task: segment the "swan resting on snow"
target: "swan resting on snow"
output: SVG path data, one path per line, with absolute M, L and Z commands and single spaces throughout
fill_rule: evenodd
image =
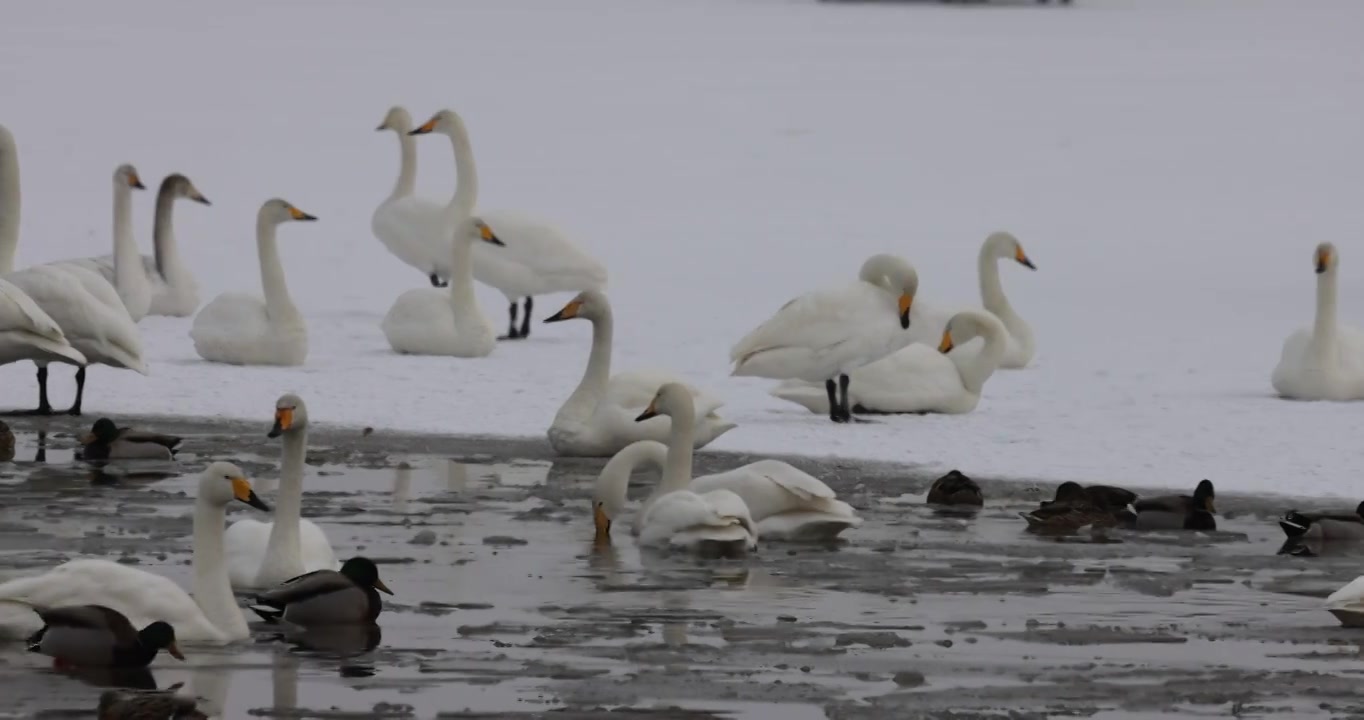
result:
M 849 397 L 850 373 L 905 346 L 910 338 L 900 330 L 909 329 L 913 300 L 918 288 L 918 277 L 913 267 L 901 258 L 881 253 L 868 259 L 861 268 L 858 281 L 842 287 L 808 293 L 786 303 L 775 314 L 744 337 L 731 349 L 732 375 L 824 382 L 829 402 L 829 418 L 835 422 L 852 421 Z
M 614 322 L 610 303 L 605 294 L 597 291 L 587 291 L 580 294 L 543 322 L 550 323 L 582 318 L 592 322 L 592 343 L 586 369 L 580 383 L 560 408 L 547 432 L 548 439 L 557 454 L 567 456 L 604 457 L 614 454 L 632 442 L 644 439 L 663 441 L 669 437 L 670 421 L 665 417 L 636 423 L 636 417 L 651 401 L 660 386 L 670 382 L 682 382 L 675 375 L 662 371 L 637 371 L 610 375 Z M 686 384 L 695 402 L 699 425 L 695 432 L 695 448 L 703 447 L 738 425 L 720 417 L 716 412 L 725 402 Z
M 305 363 L 308 347 L 306 323 L 290 297 L 276 243 L 277 225 L 293 221 L 313 221 L 318 219 L 277 197 L 265 202 L 258 211 L 256 227 L 258 256 L 264 298 L 240 293 L 220 294 L 196 315 L 190 333 L 197 353 L 206 361 L 237 365 L 265 365 L 296 366 Z
M 1339 254 L 1332 242 L 1318 244 L 1314 253 L 1315 269 L 1317 276 L 1316 308 L 1314 326 L 1293 332 L 1284 342 L 1279 363 L 1272 373 L 1271 382 L 1279 396 L 1292 399 L 1348 401 L 1364 399 L 1364 333 L 1354 327 L 1340 324 L 1337 318 L 1337 294 Z

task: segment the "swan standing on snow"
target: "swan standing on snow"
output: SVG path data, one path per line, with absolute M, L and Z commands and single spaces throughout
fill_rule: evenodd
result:
M 175 199 L 186 198 L 207 206 L 211 204 L 185 175 L 177 173 L 166 177 L 161 184 L 156 199 L 153 228 L 153 255 L 142 255 L 140 259 L 150 290 L 149 315 L 189 317 L 198 309 L 199 301 L 197 284 L 192 273 L 182 262 L 173 230 L 173 211 Z M 87 267 L 98 272 L 111 284 L 117 280 L 116 254 L 88 260 Z M 133 245 L 130 229 L 127 234 L 129 247 Z M 118 239 L 116 234 L 116 251 Z
M 1314 327 L 1299 329 L 1284 341 L 1280 360 L 1271 377 L 1272 385 L 1279 395 L 1290 399 L 1343 401 L 1364 399 L 1364 333 L 1353 327 L 1339 324 L 1337 318 L 1337 294 L 1339 255 L 1334 245 L 1328 242 L 1318 245 L 1315 252 L 1315 268 L 1318 276 Z
M 276 244 L 277 225 L 291 221 L 313 221 L 317 219 L 277 197 L 264 203 L 258 213 L 256 227 L 259 262 L 264 298 L 238 293 L 225 293 L 218 296 L 196 315 L 190 334 L 198 354 L 205 360 L 236 365 L 271 365 L 294 366 L 304 364 L 308 349 L 307 327 L 303 317 L 290 298 Z
M 949 322 L 937 349 L 916 343 L 851 372 L 849 403 L 856 413 L 929 413 L 958 414 L 970 412 L 977 407 L 984 384 L 999 366 L 1005 351 L 1008 334 L 1002 323 L 992 313 L 976 310 L 958 312 Z M 773 396 L 801 405 L 817 414 L 829 412 L 829 401 L 823 389 L 814 384 L 801 381 L 786 381 L 770 391 Z M 959 346 L 976 338 L 983 338 L 984 345 L 973 352 L 962 352 Z
M 239 467 L 227 462 L 212 462 L 200 476 L 194 514 L 193 559 L 193 598 L 172 581 L 160 575 L 104 559 L 75 559 L 40 575 L 20 578 L 0 584 L 0 597 L 43 607 L 89 604 L 102 605 L 124 614 L 137 627 L 159 620 L 172 625 L 180 642 L 222 644 L 249 638 L 248 628 L 230 587 L 223 556 L 223 528 L 226 506 L 236 500 L 264 510 L 270 509 L 256 495 Z M 0 634 L 25 637 L 37 629 L 37 619 L 30 610 L 0 619 Z
M 650 507 L 636 516 L 640 544 L 647 547 L 677 549 L 686 551 L 728 555 L 741 554 L 756 547 L 756 537 L 751 516 L 742 498 L 728 490 L 715 490 L 699 494 L 686 489 L 677 489 L 662 494 L 654 500 Z M 662 444 L 652 440 L 642 440 L 626 446 L 607 463 L 596 481 L 592 501 L 596 543 L 609 545 L 612 520 L 623 512 L 627 501 L 627 488 L 631 472 L 639 464 L 650 461 L 661 468 L 666 450 Z
M 478 185 L 471 144 L 462 118 L 452 110 L 442 110 L 422 126 L 411 131 L 411 135 L 439 133 L 450 137 L 458 171 L 456 193 L 444 211 L 445 249 L 451 258 L 453 270 L 448 293 L 432 288 L 420 288 L 407 291 L 397 299 L 380 324 L 392 350 L 401 353 L 463 357 L 484 357 L 491 353 L 495 345 L 494 331 L 482 313 L 474 294 L 470 257 L 474 242 L 502 246 L 503 242 L 485 229 L 476 234 L 471 214 L 477 199 Z
M 441 277 L 449 278 L 449 274 L 438 275 L 437 268 L 447 268 L 448 243 L 451 233 L 445 226 L 445 205 L 415 195 L 417 160 L 416 139 L 410 135 L 413 125 L 409 112 L 403 106 L 393 106 L 376 131 L 392 130 L 399 139 L 400 158 L 399 175 L 392 192 L 376 209 L 371 220 L 371 231 L 394 256 L 428 276 L 433 287 L 444 287 Z
M 896 330 L 890 318 L 898 314 L 899 329 L 908 329 L 914 296 L 918 288 L 918 277 L 912 265 L 894 255 L 878 254 L 868 259 L 861 268 L 858 281 L 844 287 L 808 293 L 784 304 L 777 313 L 740 340 L 730 352 L 734 375 L 825 382 L 832 421 L 845 422 L 853 420 L 848 399 L 849 373 L 902 348 L 910 339 Z
M 762 460 L 720 473 L 692 479 L 695 409 L 691 395 L 685 387 L 675 383 L 662 385 L 647 409 L 639 417 L 640 421 L 660 415 L 671 417 L 672 426 L 662 480 L 636 516 L 635 533 L 641 531 L 640 522 L 655 502 L 669 492 L 683 489 L 702 494 L 717 490 L 728 490 L 738 495 L 744 502 L 756 524 L 756 536 L 762 539 L 806 541 L 831 539 L 847 529 L 861 524 L 861 520 L 847 503 L 836 499 L 836 494 L 825 483 L 785 462 L 769 459 Z
M 11 133 L 0 125 L 0 277 L 5 290 L 0 312 L 4 318 L 2 327 L 16 329 L 5 342 L 12 348 L 4 357 L 16 357 L 24 347 L 34 347 L 32 359 L 38 367 L 39 405 L 36 414 L 53 413 L 47 394 L 48 362 L 57 361 L 78 365 L 76 398 L 68 413 L 80 415 L 87 367 L 74 356 L 61 350 L 51 326 L 55 324 L 70 347 L 87 362 L 131 369 L 147 375 L 137 329 L 112 286 L 96 273 L 74 265 L 42 265 L 15 272 L 13 264 L 18 242 L 21 198 L 17 147 Z M 44 337 L 47 342 L 34 346 L 34 337 Z
M 601 457 L 612 455 L 634 441 L 645 439 L 662 440 L 668 437 L 670 422 L 662 418 L 635 423 L 636 415 L 649 404 L 660 385 L 681 380 L 669 373 L 654 371 L 611 374 L 611 360 L 614 322 L 610 304 L 603 292 L 587 291 L 578 295 L 556 314 L 546 319 L 546 323 L 581 318 L 591 321 L 593 328 L 592 345 L 586 369 L 579 385 L 559 409 L 547 433 L 550 444 L 559 455 Z M 703 447 L 737 425 L 715 414 L 724 401 L 687 385 L 701 420 L 695 435 L 695 448 Z
M 277 401 L 274 424 L 267 437 L 281 437 L 283 445 L 280 482 L 273 522 L 262 522 L 248 518 L 233 523 L 226 531 L 224 538 L 229 579 L 234 589 L 272 587 L 309 572 L 336 569 L 337 561 L 325 533 L 313 522 L 301 519 L 302 488 L 307 442 L 307 409 L 300 396 L 291 393 L 281 396 Z
M 113 255 L 60 261 L 57 265 L 77 265 L 100 275 L 113 285 L 126 310 L 135 323 L 147 315 L 151 304 L 152 286 L 138 250 L 132 227 L 132 191 L 145 189 L 135 168 L 128 163 L 116 168 L 113 178 L 114 187 L 113 228 Z

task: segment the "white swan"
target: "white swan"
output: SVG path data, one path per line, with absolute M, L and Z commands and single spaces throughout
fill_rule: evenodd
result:
M 743 553 L 756 547 L 756 537 L 749 511 L 741 497 L 727 490 L 715 490 L 700 494 L 683 489 L 663 493 L 637 517 L 639 543 L 646 547 L 679 549 L 686 551 L 725 554 Z M 646 460 L 661 467 L 666 450 L 658 441 L 644 440 L 626 446 L 607 463 L 595 483 L 592 503 L 596 543 L 608 543 L 613 519 L 623 513 L 627 500 L 627 488 L 631 471 Z
M 1339 324 L 1337 318 L 1337 294 L 1339 255 L 1333 243 L 1322 243 L 1315 249 L 1315 268 L 1318 276 L 1314 327 L 1297 330 L 1284 341 L 1279 363 L 1272 373 L 1271 383 L 1279 395 L 1290 399 L 1343 401 L 1364 399 L 1364 333 L 1353 327 Z
M 447 243 L 444 247 L 450 255 L 456 270 L 451 277 L 448 293 L 432 288 L 420 288 L 407 291 L 397 299 L 380 324 L 392 350 L 400 353 L 462 357 L 483 357 L 491 353 L 495 345 L 494 331 L 482 313 L 474 294 L 470 256 L 475 242 L 501 246 L 502 242 L 484 226 L 477 230 L 470 215 L 477 199 L 478 185 L 471 144 L 462 117 L 449 109 L 438 112 L 427 123 L 409 132 L 414 135 L 436 132 L 450 137 L 458 171 L 456 192 L 444 211 Z
M 734 365 L 733 375 L 824 382 L 831 404 L 830 420 L 844 423 L 853 419 L 848 404 L 849 372 L 894 352 L 909 343 L 909 337 L 898 330 L 909 329 L 913 299 L 918 287 L 918 275 L 910 264 L 894 255 L 880 254 L 870 257 L 860 269 L 859 280 L 843 287 L 808 293 L 784 304 L 775 315 L 750 332 L 733 347 L 729 356 Z M 842 397 L 834 401 L 836 391 L 841 388 Z M 892 318 L 898 315 L 898 329 Z
M 173 228 L 174 201 L 183 197 L 205 205 L 211 205 L 186 176 L 175 172 L 162 180 L 156 199 L 153 227 L 153 254 L 140 256 L 144 274 L 150 286 L 150 301 L 148 315 L 191 317 L 199 306 L 198 286 L 192 273 L 181 259 Z M 109 283 L 117 282 L 115 255 L 106 255 L 87 262 L 87 268 L 98 271 Z
M 18 600 L 38 606 L 93 604 L 107 606 L 124 614 L 137 628 L 158 620 L 173 625 L 178 642 L 224 644 L 249 637 L 247 625 L 233 595 L 223 563 L 223 525 L 226 506 L 235 500 L 268 510 L 237 466 L 226 462 L 213 462 L 200 475 L 194 514 L 193 561 L 193 598 L 170 579 L 110 560 L 84 559 L 69 561 L 41 575 L 20 578 L 0 584 L 0 598 Z M 0 611 L 0 634 L 24 637 L 37 629 L 32 611 L 9 616 L 7 611 Z
M 25 296 L 59 327 L 67 342 L 89 362 L 130 369 L 147 375 L 137 329 L 112 286 L 97 274 L 78 266 L 42 265 L 13 272 L 13 259 L 17 249 L 21 199 L 17 146 L 11 133 L 0 125 L 0 209 L 5 219 L 0 226 L 0 278 Z M 52 409 L 47 399 L 47 359 L 32 358 L 37 365 L 40 401 L 39 414 L 50 414 Z M 77 395 L 69 413 L 80 415 L 87 367 L 82 365 L 77 372 Z M 43 325 L 41 317 L 32 315 L 31 310 L 23 314 L 38 325 Z M 65 355 L 66 363 L 75 359 Z M 39 332 L 52 336 L 49 330 Z
M 1360 576 L 1334 592 L 1326 598 L 1324 605 L 1345 627 L 1364 627 L 1364 576 Z
M 195 316 L 190 334 L 198 354 L 205 360 L 236 365 L 271 365 L 294 366 L 304 364 L 308 350 L 306 321 L 290 299 L 276 244 L 277 225 L 291 221 L 312 221 L 317 219 L 280 198 L 264 202 L 258 213 L 256 225 L 257 245 L 264 298 L 240 293 L 225 293 L 216 297 Z
M 60 261 L 56 265 L 78 265 L 100 275 L 113 285 L 126 310 L 134 322 L 138 322 L 149 313 L 153 291 L 151 282 L 137 247 L 132 225 L 131 191 L 145 189 L 135 168 L 130 164 L 124 164 L 116 168 L 113 178 L 114 187 L 113 228 L 113 255 Z
M 669 492 L 685 489 L 702 494 L 717 490 L 729 490 L 742 498 L 756 525 L 756 535 L 762 539 L 805 541 L 829 539 L 862 522 L 850 505 L 837 499 L 833 490 L 816 478 L 783 461 L 765 459 L 720 473 L 692 478 L 693 442 L 695 423 L 695 407 L 691 396 L 685 387 L 675 383 L 662 385 L 646 410 L 639 417 L 640 421 L 660 415 L 671 417 L 672 426 L 662 480 L 642 506 L 633 529 L 637 534 L 641 529 L 640 522 L 654 502 Z
M 7 281 L 0 279 L 0 366 L 25 359 L 41 363 L 60 362 L 81 366 L 87 363 L 84 355 L 70 345 L 58 325 L 20 289 Z
M 556 314 L 546 319 L 546 323 L 581 318 L 591 321 L 593 328 L 592 345 L 586 369 L 578 386 L 559 409 L 547 433 L 550 444 L 559 455 L 599 457 L 612 455 L 630 443 L 643 439 L 661 440 L 668 437 L 670 422 L 664 418 L 635 423 L 637 414 L 645 408 L 661 385 L 681 381 L 670 373 L 655 371 L 610 374 L 614 323 L 610 304 L 604 293 L 589 290 L 579 294 Z M 700 423 L 695 439 L 697 448 L 703 447 L 738 425 L 720 417 L 716 412 L 724 403 L 720 399 L 687 385 L 695 400 Z
M 428 276 L 433 286 L 442 286 L 441 277 L 449 278 L 449 273 L 437 275 L 437 266 L 448 269 L 448 243 L 452 231 L 446 227 L 445 204 L 414 195 L 417 165 L 416 139 L 409 134 L 413 128 L 411 116 L 403 106 L 393 106 L 387 113 L 384 120 L 376 129 L 380 131 L 391 130 L 398 136 L 400 155 L 399 175 L 391 193 L 376 209 L 371 218 L 371 231 L 394 256 Z
M 949 321 L 937 349 L 916 342 L 882 359 L 852 371 L 849 398 L 850 405 L 857 413 L 932 413 L 955 414 L 971 412 L 977 406 L 984 384 L 997 369 L 1004 354 L 1008 336 L 1006 329 L 996 315 L 980 310 L 967 310 L 958 313 Z M 830 405 L 826 390 L 814 384 L 801 381 L 786 381 L 769 392 L 774 396 L 803 406 L 815 413 L 828 413 Z M 961 352 L 959 346 L 976 338 L 983 338 L 983 345 L 974 352 Z
M 282 437 L 281 479 L 272 523 L 248 518 L 237 521 L 226 529 L 224 541 L 229 580 L 234 589 L 273 587 L 307 572 L 338 569 L 338 563 L 325 533 L 313 522 L 301 519 L 302 489 L 307 443 L 307 408 L 299 395 L 291 393 L 279 397 L 276 406 L 274 424 L 267 437 Z

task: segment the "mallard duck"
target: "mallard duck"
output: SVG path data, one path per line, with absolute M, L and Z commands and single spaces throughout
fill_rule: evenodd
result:
M 1137 495 L 1131 491 L 1116 486 L 1098 485 L 1083 486 L 1073 481 L 1067 481 L 1058 486 L 1053 500 L 1040 502 L 1043 507 L 1056 503 L 1070 503 L 1082 498 L 1097 506 L 1119 510 L 1137 501 Z
M 7 424 L 0 420 L 0 462 L 10 461 L 14 458 L 15 452 L 15 436 Z
M 1209 480 L 1205 479 L 1199 482 L 1192 496 L 1176 495 L 1140 499 L 1132 504 L 1137 515 L 1136 528 L 1146 530 L 1160 529 L 1215 530 L 1216 526 L 1214 502 L 1215 493 L 1213 485 Z
M 1353 513 L 1298 512 L 1292 509 L 1279 520 L 1279 524 L 1287 536 L 1291 538 L 1303 537 L 1329 539 L 1364 540 L 1364 502 L 1360 502 Z
M 1082 498 L 1073 502 L 1061 502 L 1053 501 L 1032 511 L 1019 513 L 1028 523 L 1028 529 L 1032 531 L 1061 534 L 1075 532 L 1087 526 L 1094 529 L 1110 528 L 1120 524 L 1120 518 L 1112 509 L 1093 504 Z
M 197 709 L 197 703 L 195 699 L 176 694 L 173 689 L 164 691 L 144 691 L 108 690 L 101 694 L 97 711 L 99 720 L 207 720 L 208 716 Z
M 160 650 L 165 649 L 176 659 L 185 660 L 176 644 L 174 629 L 167 622 L 155 621 L 139 632 L 122 613 L 102 605 L 75 605 L 53 608 L 33 608 L 45 625 L 28 639 L 28 650 L 53 657 L 57 665 L 133 668 L 144 667 L 150 664 Z
M 94 423 L 90 433 L 81 438 L 82 449 L 81 459 L 97 461 L 125 459 L 171 460 L 183 438 L 127 428 L 119 428 L 109 418 L 101 418 Z
M 929 490 L 926 500 L 927 504 L 944 505 L 955 505 L 982 506 L 984 498 L 980 487 L 974 480 L 955 469 L 935 480 Z
M 255 596 L 255 601 L 264 607 L 252 606 L 252 610 L 269 623 L 281 619 L 302 627 L 373 623 L 383 607 L 377 591 L 393 594 L 380 579 L 376 565 L 369 558 L 353 557 L 345 562 L 339 570 L 320 570 L 296 577 L 271 590 Z

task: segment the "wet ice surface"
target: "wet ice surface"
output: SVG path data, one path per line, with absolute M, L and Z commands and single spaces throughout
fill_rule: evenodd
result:
M 557 718 L 594 717 L 613 707 L 611 717 L 734 718 L 1035 717 L 1132 718 L 1182 716 L 1334 717 L 1364 710 L 1359 684 L 1364 633 L 1338 628 L 1319 599 L 1360 573 L 1360 556 L 1349 548 L 1319 548 L 1317 557 L 1279 554 L 1281 500 L 1219 497 L 1222 531 L 1214 534 L 1114 535 L 1108 543 L 1027 535 L 1015 511 L 1036 502 L 1037 490 L 986 482 L 988 504 L 976 518 L 937 516 L 921 504 L 928 479 L 911 468 L 829 462 L 803 463 L 864 513 L 867 522 L 834 547 L 766 545 L 746 562 L 701 562 L 641 553 L 623 532 L 608 551 L 593 549 L 587 499 L 598 461 L 552 461 L 537 444 L 389 435 L 314 432 L 303 513 L 324 527 L 339 555 L 367 554 L 397 595 L 386 599 L 380 636 L 283 637 L 270 626 L 255 626 L 254 642 L 224 649 L 192 649 L 185 664 L 159 657 L 149 678 L 161 687 L 181 682 L 223 717 L 523 717 L 554 710 Z M 256 426 L 156 422 L 155 429 L 190 436 L 175 467 L 115 468 L 92 484 L 89 470 L 72 462 L 73 420 L 50 425 L 40 463 L 32 424 L 19 423 L 19 463 L 0 466 L 0 550 L 7 576 L 83 554 L 119 558 L 188 584 L 193 476 L 209 458 L 232 458 L 272 494 L 279 450 Z M 12 717 L 88 717 L 97 701 L 99 678 L 73 679 L 16 644 L 0 649 L 0 692 Z M 740 457 L 707 453 L 698 457 L 698 473 L 735 465 Z M 657 478 L 642 473 L 632 496 Z

